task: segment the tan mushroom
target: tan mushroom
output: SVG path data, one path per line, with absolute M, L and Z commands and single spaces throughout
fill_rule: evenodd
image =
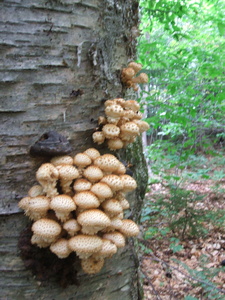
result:
M 139 132 L 142 133 L 146 131 L 150 128 L 149 124 L 147 122 L 140 120 L 136 119 L 132 121 L 135 123 L 136 123 L 139 128 Z
M 24 210 L 27 210 L 29 206 L 29 202 L 31 199 L 31 197 L 25 197 L 21 199 L 18 204 L 18 207 Z
M 126 101 L 123 106 L 125 109 L 130 110 L 131 110 L 136 113 L 136 112 L 140 110 L 140 106 L 138 102 L 134 100 L 126 100 Z
M 126 193 L 132 191 L 137 188 L 137 184 L 136 182 L 130 175 L 124 174 L 125 175 L 121 175 L 120 177 L 123 183 L 123 188 L 122 192 Z
M 57 217 L 60 221 L 64 222 L 69 219 L 70 215 L 70 213 L 76 209 L 76 206 L 74 201 L 71 197 L 67 195 L 62 194 L 52 198 L 50 205 L 50 207 L 55 213 Z
M 123 225 L 120 227 L 119 231 L 123 234 L 128 237 L 137 236 L 139 233 L 139 228 L 137 224 L 133 221 L 128 219 L 123 219 L 122 221 Z
M 123 114 L 123 109 L 120 105 L 116 104 L 111 105 L 107 106 L 106 105 L 105 112 L 105 113 L 107 117 L 107 121 L 110 123 L 116 124 L 119 120 L 120 118 Z
M 83 178 L 81 178 L 76 180 L 75 181 L 73 187 L 74 191 L 76 192 L 87 191 L 91 189 L 92 185 L 92 183 L 87 180 Z
M 99 251 L 92 255 L 92 257 L 97 258 L 95 259 L 109 258 L 113 256 L 117 251 L 117 249 L 116 245 L 109 240 L 107 239 L 102 239 L 103 245 L 102 243 L 102 247 Z
M 104 175 L 103 174 L 102 170 L 98 167 L 94 165 L 92 165 L 88 167 L 84 170 L 83 175 L 86 178 L 91 182 L 93 183 L 98 181 L 102 179 Z
M 116 138 L 114 139 L 110 139 L 107 141 L 107 145 L 109 149 L 113 151 L 123 148 L 124 144 L 124 143 L 120 138 Z
M 105 139 L 104 133 L 101 131 L 97 131 L 95 132 L 94 132 L 92 136 L 93 142 L 98 144 L 99 145 L 103 143 L 104 143 Z
M 72 190 L 71 185 L 73 181 L 74 180 L 80 176 L 79 172 L 76 167 L 75 167 L 71 165 L 58 165 L 57 168 L 59 172 L 60 185 L 64 194 L 68 194 L 70 195 L 72 194 Z
M 83 192 L 76 193 L 73 199 L 78 207 L 82 209 L 88 209 L 95 208 L 99 207 L 100 203 L 97 196 L 93 193 L 90 191 L 81 191 Z
M 33 234 L 31 238 L 31 244 L 36 245 L 40 248 L 46 248 L 50 246 L 51 244 L 51 242 L 47 242 L 42 238 L 41 237 L 34 234 Z
M 116 170 L 119 166 L 119 161 L 114 155 L 110 154 L 105 154 L 101 156 L 94 160 L 94 165 L 98 166 L 102 171 L 111 173 Z
M 48 211 L 50 207 L 50 199 L 44 196 L 36 196 L 38 197 L 30 198 L 30 199 L 27 203 L 26 207 L 24 208 L 25 212 L 25 216 L 26 214 L 30 219 L 35 221 L 42 218 L 46 217 Z
M 107 199 L 109 200 L 105 200 L 101 205 L 105 213 L 110 217 L 117 215 L 123 211 L 123 209 L 120 203 L 117 199 Z
M 132 138 L 137 136 L 138 134 L 139 136 L 139 127 L 133 122 L 128 122 L 120 126 L 121 133 L 120 134 L 120 138 L 125 141 L 129 141 Z
M 135 73 L 135 74 L 139 72 L 142 68 L 142 64 L 134 62 L 130 62 L 128 65 L 128 67 L 133 69 Z
M 77 220 L 73 219 L 70 219 L 63 224 L 63 229 L 67 231 L 70 236 L 74 236 L 74 235 L 81 230 L 81 226 L 78 224 Z
M 61 232 L 62 228 L 61 227 L 56 221 L 45 218 L 41 219 L 40 219 L 34 222 L 31 229 L 36 236 L 40 238 L 45 242 L 47 243 L 51 243 L 55 241 L 58 237 Z
M 36 178 L 43 188 L 44 193 L 46 193 L 47 197 L 51 197 L 59 194 L 58 193 L 56 186 L 59 174 L 58 170 L 56 168 L 53 164 L 49 163 L 44 163 L 46 164 L 42 164 L 36 173 Z
M 108 216 L 102 211 L 98 209 L 89 209 L 79 214 L 77 218 L 78 223 L 82 226 L 82 230 L 81 228 L 82 233 L 90 235 L 94 235 L 95 234 L 99 231 L 109 226 L 110 226 L 111 222 Z
M 98 156 L 99 158 L 100 154 L 98 150 L 94 148 L 89 148 L 83 152 L 88 155 L 93 162 Z
M 121 162 L 119 162 L 119 166 L 118 167 L 114 172 L 114 174 L 119 175 L 125 174 L 126 173 L 126 169 L 125 165 Z
M 113 174 L 107 174 L 109 175 L 105 175 L 101 180 L 101 182 L 106 183 L 111 189 L 113 193 L 115 192 L 123 189 L 123 182 L 120 177 L 120 176 Z
M 148 76 L 146 73 L 141 73 L 140 75 L 134 78 L 132 78 L 132 82 L 134 83 L 145 84 L 143 83 L 148 83 L 148 79 L 149 81 Z
M 90 191 L 94 193 L 98 198 L 100 202 L 104 201 L 105 199 L 110 198 L 113 196 L 113 193 L 109 186 L 105 183 L 101 182 L 99 182 L 95 184 L 91 187 Z
M 117 126 L 113 124 L 107 124 L 103 126 L 102 130 L 104 134 L 104 136 L 108 139 L 113 139 L 118 137 L 120 133 L 120 128 Z
M 81 169 L 86 167 L 92 163 L 92 161 L 90 157 L 85 153 L 79 153 L 75 155 L 74 159 L 74 163 L 77 167 L 81 168 Z
M 43 187 L 40 185 L 34 185 L 34 186 L 30 188 L 28 192 L 28 196 L 33 197 L 41 196 L 44 195 Z
M 95 235 L 91 235 L 79 234 L 69 239 L 68 245 L 71 250 L 72 251 L 76 252 L 76 253 L 81 259 L 85 259 L 89 257 L 93 254 L 97 252 L 101 249 L 103 243 L 101 238 Z
M 112 232 L 103 234 L 102 238 L 105 239 L 107 239 L 114 243 L 117 247 L 118 248 L 124 247 L 125 245 L 125 238 L 123 234 L 117 231 Z
M 51 244 L 50 248 L 51 252 L 53 252 L 58 258 L 62 259 L 68 257 L 72 251 L 69 249 L 68 244 L 68 240 L 63 238 L 60 239 L 55 242 L 56 243 Z
M 50 161 L 54 166 L 65 165 L 65 164 L 68 165 L 73 165 L 73 158 L 71 156 L 67 155 L 62 155 L 64 156 L 59 156 L 53 157 Z
M 84 272 L 88 274 L 95 274 L 99 272 L 102 268 L 104 264 L 104 259 L 102 258 L 89 257 L 85 259 L 81 259 L 81 266 Z

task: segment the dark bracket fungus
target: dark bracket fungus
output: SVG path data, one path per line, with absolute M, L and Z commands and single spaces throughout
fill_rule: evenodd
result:
M 30 149 L 30 154 L 33 156 L 48 156 L 48 157 L 60 155 L 64 155 L 69 153 L 73 150 L 67 138 L 60 134 L 55 131 L 50 131 L 46 133 L 45 133 L 41 136 L 39 140 L 32 145 Z

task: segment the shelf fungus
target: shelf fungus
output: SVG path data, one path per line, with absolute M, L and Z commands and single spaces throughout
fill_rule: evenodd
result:
M 37 184 L 30 188 L 26 197 L 20 200 L 18 205 L 30 219 L 32 221 L 30 243 L 36 247 L 46 248 L 55 255 L 56 258 L 60 260 L 66 259 L 75 253 L 77 258 L 81 260 L 81 266 L 84 273 L 91 274 L 97 273 L 102 269 L 105 259 L 112 257 L 120 247 L 124 247 L 126 237 L 137 236 L 139 233 L 139 229 L 136 223 L 131 220 L 123 219 L 123 211 L 129 208 L 129 203 L 126 199 L 126 193 L 135 189 L 137 185 L 135 180 L 131 176 L 127 175 L 125 166 L 113 154 L 103 154 L 102 156 L 96 148 L 90 148 L 81 153 L 77 153 L 74 157 L 69 155 L 52 157 L 49 163 L 45 163 L 39 167 L 36 174 Z M 122 99 L 118 99 L 117 106 L 127 102 Z M 127 105 L 136 109 L 138 105 L 132 102 Z M 117 108 L 119 113 L 123 110 Z M 117 118 L 118 114 L 111 117 Z
M 149 129 L 149 124 L 141 119 L 142 115 L 140 112 L 140 106 L 138 102 L 134 100 L 125 100 L 121 98 L 114 99 L 105 101 L 105 116 L 100 116 L 98 119 L 98 124 L 99 126 L 93 134 L 92 136 L 94 143 L 101 144 L 106 142 L 109 149 L 113 151 L 126 147 L 128 143 L 133 143 L 136 139 L 136 137 Z
M 142 66 L 140 63 L 130 62 L 127 68 L 124 68 L 122 69 L 121 80 L 124 84 L 125 86 L 129 88 L 133 88 L 134 92 L 138 90 L 138 88 L 137 84 L 143 84 L 148 83 L 148 75 L 145 73 L 141 73 L 137 76 L 135 75 L 141 71 L 142 67 Z

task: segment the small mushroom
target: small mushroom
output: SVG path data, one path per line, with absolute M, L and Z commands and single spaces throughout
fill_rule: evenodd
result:
M 63 224 L 63 229 L 67 231 L 70 236 L 75 236 L 73 235 L 77 234 L 78 231 L 80 231 L 81 227 L 78 223 L 77 220 L 73 219 L 70 219 Z
M 139 228 L 137 224 L 131 220 L 127 219 L 123 219 L 122 221 L 123 225 L 120 227 L 119 231 L 123 234 L 128 237 L 136 236 L 138 235 L 140 231 L 139 232 Z
M 137 136 L 138 134 L 139 136 L 139 129 L 138 125 L 137 125 L 133 122 L 128 122 L 126 123 L 122 125 L 121 125 L 120 129 L 121 131 L 120 138 L 125 141 L 129 141 L 132 138 Z
M 109 218 L 105 213 L 98 209 L 89 209 L 79 214 L 77 218 L 78 223 L 82 226 L 82 230 L 81 228 L 82 233 L 92 235 L 96 234 L 99 231 L 109 226 L 110 226 L 111 222 Z
M 38 197 L 30 198 L 30 199 L 27 203 L 27 204 L 24 210 L 25 210 L 25 214 L 32 220 L 37 220 L 46 217 L 48 211 L 50 206 L 50 199 L 44 196 L 36 196 Z
M 50 246 L 51 244 L 51 242 L 47 242 L 42 238 L 41 237 L 36 235 L 37 234 L 33 234 L 31 238 L 31 244 L 36 245 L 40 248 L 46 248 Z
M 123 183 L 123 188 L 122 192 L 126 193 L 132 191 L 137 188 L 137 184 L 136 182 L 130 175 L 124 174 L 125 175 L 121 175 L 120 177 Z
M 56 243 L 51 244 L 50 248 L 51 252 L 53 252 L 58 258 L 62 259 L 68 257 L 72 251 L 69 249 L 68 244 L 68 240 L 63 238 L 60 239 L 55 242 Z
M 134 62 L 130 62 L 128 65 L 128 67 L 133 69 L 135 73 L 135 74 L 139 72 L 142 68 L 142 64 Z
M 75 155 L 74 159 L 74 163 L 77 167 L 82 169 L 86 167 L 92 163 L 92 160 L 91 159 L 87 154 L 83 153 L 79 153 Z
M 88 209 L 95 208 L 99 207 L 100 203 L 96 195 L 90 191 L 81 191 L 83 192 L 76 193 L 74 197 L 73 198 L 77 206 L 82 209 Z
M 102 268 L 104 264 L 104 259 L 102 258 L 89 257 L 85 259 L 81 259 L 81 266 L 84 272 L 88 274 L 95 274 L 99 272 Z
M 91 187 L 90 191 L 94 193 L 98 198 L 100 202 L 104 201 L 105 199 L 110 198 L 113 196 L 113 193 L 111 189 L 107 184 L 102 182 L 99 182 L 95 184 Z
M 120 177 L 120 176 L 113 174 L 107 174 L 109 175 L 105 175 L 101 180 L 101 182 L 106 183 L 111 189 L 113 193 L 115 192 L 123 189 L 123 182 Z
M 51 162 L 54 166 L 65 165 L 63 164 L 69 165 L 73 165 L 73 158 L 71 156 L 67 155 L 62 155 L 64 156 L 58 156 L 54 157 L 50 160 L 50 164 Z
M 112 257 L 117 251 L 117 249 L 116 245 L 109 240 L 107 239 L 102 239 L 102 243 L 103 242 L 101 250 L 100 250 L 91 256 L 97 259 L 108 258 Z
M 107 124 L 103 126 L 102 130 L 104 134 L 105 138 L 109 139 L 113 139 L 118 137 L 120 133 L 120 128 L 117 126 L 113 124 Z
M 105 136 L 103 132 L 101 131 L 97 131 L 95 132 L 94 132 L 92 136 L 93 140 L 93 142 L 98 144 L 99 145 L 103 143 L 104 143 L 105 139 Z
M 93 184 L 89 181 L 83 178 L 80 178 L 76 180 L 75 181 L 73 185 L 73 188 L 75 192 L 87 191 L 91 189 L 92 185 Z
M 51 197 L 59 194 L 58 193 L 56 186 L 59 175 L 59 173 L 57 169 L 53 164 L 49 163 L 44 163 L 46 164 L 42 164 L 36 173 L 36 178 L 43 188 L 44 193 L 46 193 L 47 197 Z
M 141 73 L 140 75 L 132 79 L 132 80 L 133 83 L 137 83 L 141 84 L 148 83 L 148 75 L 145 73 Z
M 57 168 L 59 172 L 60 185 L 64 194 L 69 194 L 70 196 L 72 192 L 72 188 L 70 187 L 74 179 L 78 178 L 80 174 L 76 167 L 75 167 L 71 165 L 58 165 Z
M 94 165 L 90 165 L 92 166 L 88 166 L 85 170 L 84 169 L 83 176 L 86 178 L 91 182 L 93 183 L 98 181 L 102 179 L 104 175 L 103 174 L 102 170 L 98 167 Z
M 103 243 L 101 238 L 97 236 L 93 235 L 91 235 L 79 234 L 69 239 L 68 245 L 71 250 L 72 251 L 76 252 L 76 253 L 81 259 L 85 259 L 89 257 L 93 254 L 97 252 L 101 249 Z
M 83 152 L 88 155 L 93 162 L 98 156 L 99 158 L 100 154 L 98 150 L 94 148 L 89 148 Z
M 116 138 L 114 139 L 110 139 L 107 141 L 107 145 L 109 149 L 113 151 L 123 148 L 124 144 L 124 143 L 120 138 Z
M 121 248 L 125 246 L 125 239 L 123 234 L 117 231 L 112 232 L 103 234 L 102 238 L 105 239 L 107 239 L 114 243 L 117 247 L 117 248 Z
M 67 195 L 62 194 L 52 198 L 50 205 L 50 207 L 55 213 L 57 217 L 60 221 L 64 222 L 69 219 L 70 215 L 70 213 L 76 209 L 76 206 L 74 201 L 71 197 Z
M 101 156 L 94 160 L 94 165 L 98 166 L 101 170 L 105 172 L 109 172 L 111 173 L 116 170 L 119 166 L 119 161 L 114 155 L 110 154 L 105 154 Z
M 43 187 L 40 185 L 34 185 L 34 186 L 30 188 L 28 192 L 28 196 L 33 197 L 41 196 L 44 195 Z
M 47 243 L 51 243 L 55 241 L 61 232 L 62 228 L 61 227 L 56 221 L 45 218 L 43 218 L 34 222 L 31 229 L 36 236 L 40 238 L 45 242 Z
M 123 211 L 123 209 L 120 203 L 117 199 L 107 199 L 109 200 L 105 200 L 102 204 L 102 208 L 103 206 L 104 211 L 107 215 L 111 217 L 117 215 Z

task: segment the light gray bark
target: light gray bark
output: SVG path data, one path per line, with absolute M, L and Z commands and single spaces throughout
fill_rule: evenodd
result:
M 29 148 L 44 133 L 50 130 L 55 130 L 67 137 L 72 145 L 74 154 L 93 146 L 91 136 L 97 124 L 97 119 L 104 109 L 103 100 L 125 96 L 120 80 L 120 71 L 135 54 L 135 43 L 130 29 L 138 23 L 137 0 L 131 0 L 44 0 L 6 0 L 0 4 L 0 79 L 1 153 L 0 222 L 1 234 L 0 239 L 1 269 L 1 299 L 7 300 L 16 299 L 88 299 L 92 300 L 139 299 L 138 293 L 137 259 L 132 240 L 116 255 L 107 261 L 102 271 L 93 277 L 78 272 L 79 286 L 71 285 L 64 289 L 51 280 L 47 285 L 41 284 L 24 266 L 17 247 L 18 239 L 28 220 L 17 207 L 18 202 L 35 182 L 35 173 L 39 166 L 48 159 L 41 157 L 34 158 L 29 155 Z M 133 162 L 136 179 L 142 183 L 134 194 L 130 194 L 130 200 L 133 204 L 131 212 L 135 220 L 138 219 L 146 182 L 146 168 L 140 141 L 133 146 L 120 152 L 120 156 Z M 71 90 L 83 89 L 83 95 L 71 98 Z M 99 150 L 107 151 L 103 147 Z

